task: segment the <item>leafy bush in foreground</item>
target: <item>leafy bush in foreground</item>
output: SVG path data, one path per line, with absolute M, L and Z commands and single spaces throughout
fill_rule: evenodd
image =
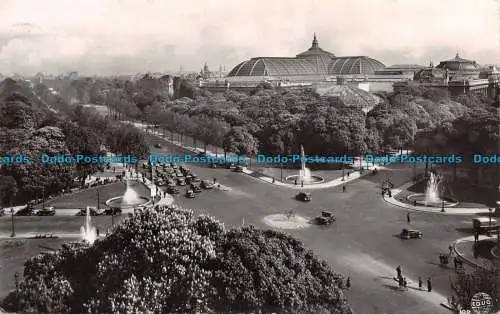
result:
M 66 245 L 56 253 L 39 255 L 26 262 L 23 279 L 13 299 L 18 311 L 42 313 L 195 313 L 248 312 L 307 313 L 352 313 L 342 290 L 342 277 L 334 272 L 325 262 L 320 261 L 297 240 L 280 232 L 260 230 L 251 226 L 226 230 L 222 224 L 208 216 L 193 217 L 192 211 L 160 208 L 157 212 L 145 211 L 127 219 L 114 230 L 113 234 L 89 247 L 85 245 Z

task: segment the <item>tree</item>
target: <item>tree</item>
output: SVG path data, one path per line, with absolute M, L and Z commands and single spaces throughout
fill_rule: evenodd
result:
M 225 151 L 232 152 L 238 155 L 252 155 L 257 153 L 258 149 L 258 143 L 254 136 L 247 131 L 246 128 L 240 127 L 233 127 L 227 134 L 223 143 L 223 147 Z
M 301 242 L 280 232 L 257 229 L 251 226 L 227 230 L 223 224 L 208 216 L 194 217 L 192 211 L 159 207 L 155 210 L 142 211 L 126 219 L 107 237 L 96 242 L 93 246 L 65 244 L 58 252 L 38 256 L 26 262 L 23 281 L 17 293 L 13 292 L 10 298 L 12 310 L 21 311 L 34 307 L 38 313 L 131 313 L 135 312 L 174 313 L 269 312 L 292 313 L 352 313 L 342 290 L 344 279 L 310 251 L 306 250 Z
M 4 204 L 9 204 L 10 206 L 10 203 L 15 195 L 16 195 L 18 191 L 17 184 L 16 180 L 11 176 L 4 176 L 0 175 L 0 207 Z

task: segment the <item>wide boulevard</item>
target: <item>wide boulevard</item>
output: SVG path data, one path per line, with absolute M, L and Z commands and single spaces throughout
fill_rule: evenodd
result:
M 463 216 L 445 216 L 423 213 L 411 213 L 411 225 L 406 222 L 406 211 L 387 203 L 381 198 L 379 187 L 388 176 L 396 187 L 411 179 L 412 170 L 405 166 L 392 166 L 374 176 L 369 176 L 350 182 L 345 192 L 339 187 L 311 191 L 312 201 L 308 203 L 299 202 L 294 199 L 297 190 L 275 186 L 248 175 L 220 168 L 215 169 L 193 164 L 188 166 L 201 178 L 214 179 L 232 189 L 228 191 L 218 190 L 204 191 L 193 199 L 185 198 L 182 192 L 175 197 L 175 203 L 183 207 L 192 209 L 197 213 L 209 213 L 230 226 L 252 224 L 259 227 L 268 228 L 261 220 L 267 215 L 293 210 L 297 214 L 308 217 L 315 217 L 323 209 L 334 211 L 337 219 L 330 227 L 323 227 L 312 225 L 308 228 L 295 230 L 283 230 L 303 240 L 304 244 L 330 263 L 335 270 L 351 277 L 351 287 L 348 292 L 349 301 L 356 313 L 445 313 L 450 311 L 439 305 L 440 297 L 449 296 L 451 270 L 440 268 L 438 254 L 448 252 L 448 245 L 462 235 L 455 229 L 470 226 L 470 219 Z M 56 216 L 52 217 L 15 217 L 16 233 L 53 230 L 59 232 L 78 232 L 83 217 Z M 161 154 L 184 153 L 179 148 L 159 138 L 150 136 L 151 151 Z M 402 240 L 396 237 L 405 226 L 423 231 L 424 239 Z M 403 291 L 397 288 L 397 283 L 391 278 L 396 276 L 395 268 L 400 265 L 409 282 L 409 290 Z M 432 293 L 415 289 L 414 283 L 421 275 L 426 290 L 426 277 L 431 276 L 434 289 Z M 95 223 L 105 230 L 112 221 L 109 216 L 94 218 Z M 0 218 L 0 230 L 10 233 L 10 217 Z M 158 149 L 153 146 L 161 142 L 162 148 Z

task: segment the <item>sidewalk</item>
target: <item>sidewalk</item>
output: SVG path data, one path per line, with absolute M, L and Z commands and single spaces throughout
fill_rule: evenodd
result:
M 469 236 L 467 237 L 461 238 L 452 243 L 453 250 L 458 257 L 458 258 L 462 260 L 471 266 L 480 267 L 478 268 L 488 269 L 492 267 L 492 262 L 486 258 L 480 256 L 474 257 L 473 249 L 474 243 L 474 236 Z M 490 237 L 483 235 L 479 235 L 479 241 L 486 240 L 491 240 L 496 238 L 494 237 Z
M 400 193 L 406 190 L 410 187 L 415 184 L 413 181 L 411 181 L 395 189 L 391 189 L 392 197 L 387 196 L 389 195 L 384 195 L 383 199 L 387 202 L 398 207 L 421 212 L 433 213 L 445 215 L 473 215 L 481 213 L 489 214 L 488 208 L 471 208 L 449 207 L 445 208 L 445 212 L 442 212 L 440 207 L 414 206 L 407 203 L 402 202 L 396 199 L 396 196 Z

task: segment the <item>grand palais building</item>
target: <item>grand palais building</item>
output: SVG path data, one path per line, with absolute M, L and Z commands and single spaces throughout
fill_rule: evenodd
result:
M 493 67 L 482 67 L 474 61 L 460 58 L 458 54 L 455 58 L 441 62 L 435 68 L 432 63 L 428 66 L 405 64 L 386 66 L 380 61 L 367 56 L 345 56 L 339 57 L 332 53 L 320 48 L 316 34 L 314 34 L 311 47 L 307 50 L 298 54 L 294 57 L 255 57 L 239 63 L 224 77 L 203 78 L 199 82 L 199 86 L 215 92 L 230 89 L 249 91 L 262 82 L 271 83 L 274 87 L 290 88 L 307 86 L 317 88 L 339 85 L 350 84 L 367 91 L 382 91 L 403 90 L 410 81 L 427 86 L 449 89 L 452 94 L 478 92 L 492 96 L 498 94 L 498 71 Z M 204 73 L 210 73 L 206 65 Z

